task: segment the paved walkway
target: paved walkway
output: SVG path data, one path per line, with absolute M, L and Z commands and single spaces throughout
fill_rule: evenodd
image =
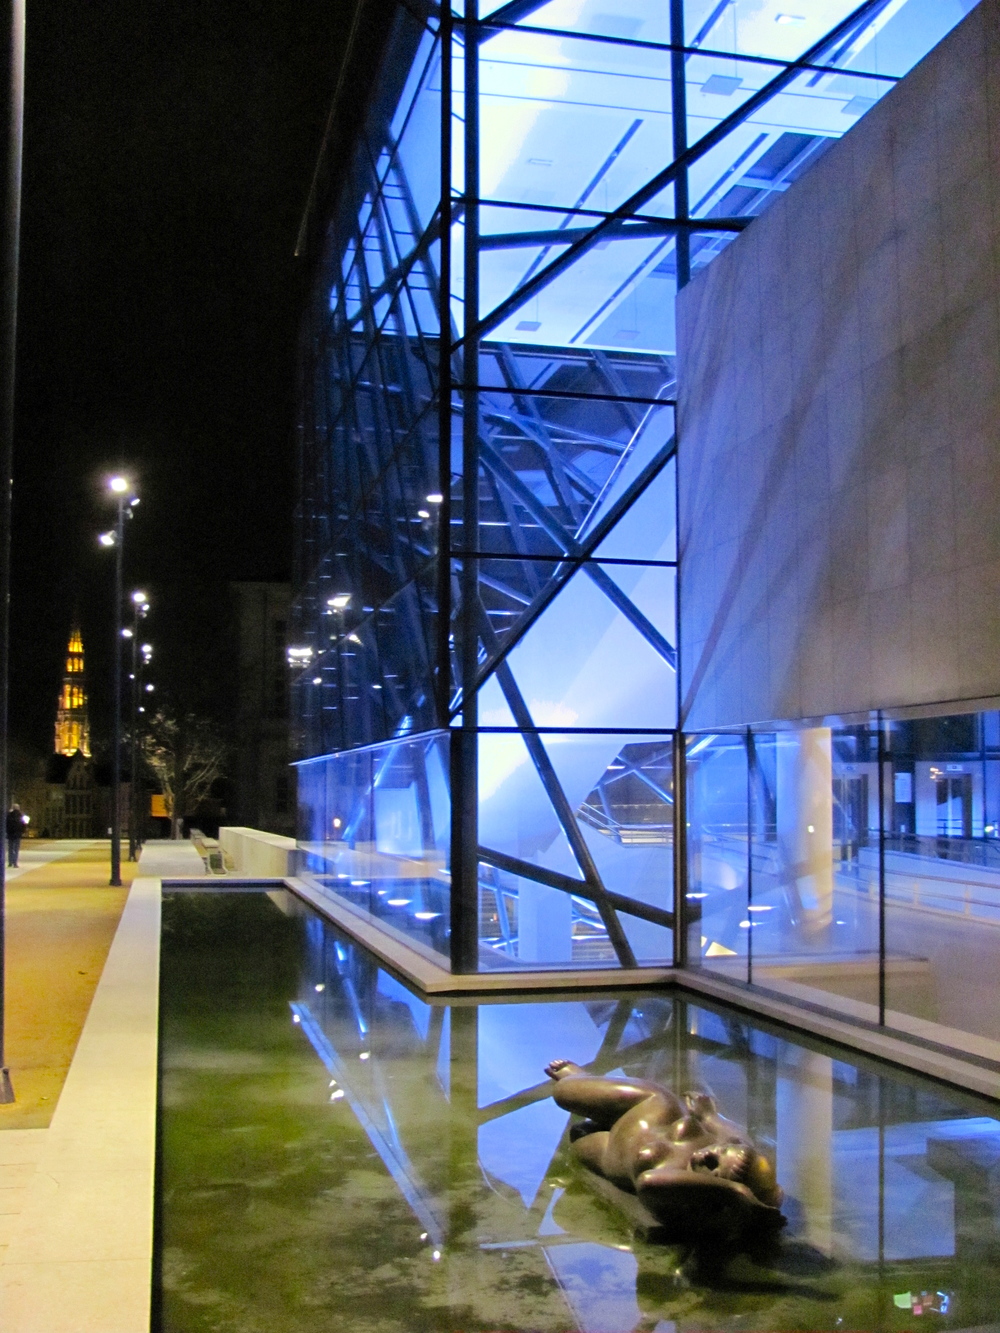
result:
M 18 875 L 8 884 L 6 915 L 6 1055 L 16 1095 L 15 1104 L 0 1107 L 0 1131 L 47 1128 L 56 1105 L 124 906 L 127 888 L 109 888 L 109 842 L 102 841 L 24 844 Z M 122 878 L 126 887 L 136 872 L 136 866 L 123 861 Z
M 53 861 L 65 858 L 85 849 L 98 845 L 92 840 L 31 840 L 22 841 L 18 868 L 7 868 L 6 879 L 8 883 L 36 869 Z
M 207 877 L 203 861 L 192 843 L 185 839 L 172 840 L 160 839 L 146 841 L 140 854 L 139 873 L 144 876 L 150 876 L 162 879 Z

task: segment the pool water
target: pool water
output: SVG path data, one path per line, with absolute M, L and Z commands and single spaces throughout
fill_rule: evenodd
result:
M 427 1004 L 289 892 L 177 892 L 164 894 L 157 1326 L 167 1333 L 662 1333 L 714 1330 L 869 1330 L 970 1329 L 1000 1320 L 1000 1108 L 692 998 L 638 992 Z M 788 1223 L 776 1243 L 752 1255 L 720 1256 L 656 1243 L 568 1153 L 568 1115 L 553 1104 L 542 1066 L 554 1057 L 661 1081 L 676 1090 L 705 1089 L 776 1158 Z

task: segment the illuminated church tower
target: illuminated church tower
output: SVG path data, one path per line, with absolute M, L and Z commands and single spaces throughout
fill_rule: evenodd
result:
M 69 639 L 65 669 L 59 700 L 55 730 L 55 753 L 71 755 L 80 750 L 86 758 L 91 755 L 87 699 L 84 669 L 84 655 L 80 629 L 74 626 Z

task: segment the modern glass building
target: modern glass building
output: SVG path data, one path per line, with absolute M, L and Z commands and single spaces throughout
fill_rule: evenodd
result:
M 905 719 L 850 720 L 816 746 L 830 780 L 827 882 L 780 871 L 781 786 L 795 766 L 810 763 L 808 738 L 785 745 L 781 728 L 678 734 L 678 472 L 676 296 L 959 23 L 976 0 L 467 0 L 456 9 L 400 4 L 345 180 L 316 206 L 320 237 L 301 349 L 296 596 L 291 637 L 303 875 L 455 973 L 699 963 L 747 983 L 754 955 L 803 954 L 822 936 L 824 955 L 875 958 L 852 1001 L 885 1006 L 894 881 L 886 908 L 886 861 L 944 837 L 986 865 L 1000 824 L 1000 737 L 994 712 L 947 731 Z M 944 910 L 978 911 L 938 882 Z

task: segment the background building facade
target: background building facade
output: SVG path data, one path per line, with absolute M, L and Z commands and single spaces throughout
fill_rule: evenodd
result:
M 232 810 L 227 813 L 230 822 L 280 834 L 295 835 L 294 769 L 290 767 L 289 740 L 289 688 L 286 652 L 291 589 L 288 583 L 259 581 L 232 583 L 237 649 L 237 695 L 235 760 L 232 787 Z
M 805 0 L 792 12 L 773 2 L 551 0 L 478 6 L 471 0 L 460 13 L 397 14 L 368 116 L 340 192 L 330 199 L 301 350 L 300 503 L 290 656 L 299 770 L 300 839 L 307 873 L 397 934 L 459 970 L 659 964 L 683 957 L 686 932 L 675 930 L 675 779 L 678 745 L 676 293 L 793 184 L 972 8 L 965 0 Z

